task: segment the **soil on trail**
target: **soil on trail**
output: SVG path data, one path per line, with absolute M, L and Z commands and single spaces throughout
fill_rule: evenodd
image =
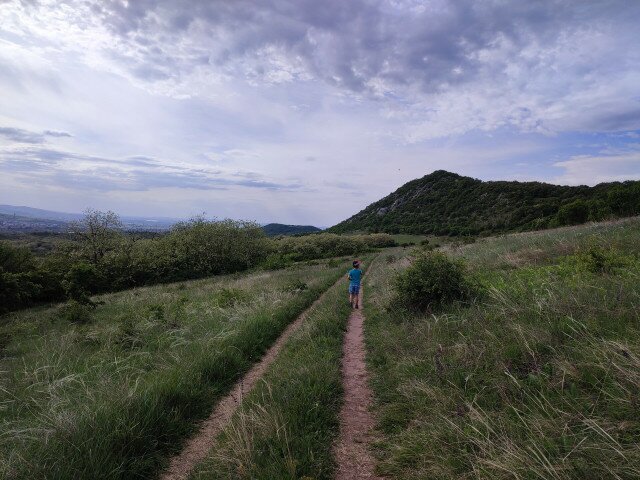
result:
M 348 480 L 381 479 L 374 473 L 375 461 L 369 449 L 373 434 L 374 420 L 370 412 L 373 397 L 372 392 L 368 385 L 368 378 L 365 360 L 365 351 L 363 335 L 364 316 L 362 312 L 362 293 L 360 293 L 360 308 L 353 311 L 349 318 L 343 345 L 343 354 L 342 367 L 344 394 L 344 402 L 340 414 L 340 430 L 338 440 L 334 447 L 334 453 L 337 464 L 336 480 Z
M 252 367 L 234 386 L 232 390 L 218 402 L 211 414 L 202 424 L 198 433 L 188 440 L 180 453 L 171 459 L 168 469 L 159 476 L 160 480 L 180 480 L 187 479 L 196 465 L 204 459 L 215 444 L 216 438 L 228 423 L 244 397 L 263 376 L 266 370 L 276 357 L 290 336 L 299 328 L 315 305 L 320 302 L 327 292 L 325 292 L 306 310 L 293 322 L 289 324 L 280 336 L 268 350 L 259 362 Z M 341 277 L 329 290 L 344 281 Z

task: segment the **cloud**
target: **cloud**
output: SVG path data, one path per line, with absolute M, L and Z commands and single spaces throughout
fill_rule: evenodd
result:
M 17 179 L 31 183 L 53 184 L 78 190 L 121 191 L 146 191 L 159 188 L 171 188 L 201 190 L 217 190 L 238 187 L 275 191 L 291 191 L 303 188 L 302 184 L 294 182 L 282 183 L 269 180 L 254 172 L 226 170 L 158 162 L 147 156 L 134 156 L 123 159 L 112 159 L 36 147 L 0 149 L 0 165 L 5 174 L 13 174 Z
M 414 1 L 410 0 L 349 1 L 281 0 L 218 2 L 195 0 L 187 4 L 171 0 L 99 1 L 80 2 L 67 0 L 66 16 L 45 0 L 22 9 L 30 14 L 31 29 L 46 37 L 46 25 L 61 23 L 70 42 L 91 46 L 91 62 L 107 70 L 117 70 L 150 90 L 176 96 L 211 95 L 211 82 L 240 82 L 265 89 L 268 85 L 321 83 L 354 100 L 366 99 L 394 118 L 403 120 L 403 127 L 393 134 L 400 140 L 411 143 L 462 134 L 472 130 L 490 131 L 508 124 L 523 131 L 549 134 L 573 130 L 631 130 L 640 128 L 640 57 L 627 47 L 637 41 L 637 25 L 640 20 L 640 3 L 622 0 L 573 2 L 554 0 L 544 2 L 449 0 Z
M 554 183 L 577 185 L 592 185 L 603 182 L 623 181 L 630 179 L 640 179 L 640 145 L 635 145 L 633 149 L 625 151 L 614 151 L 597 155 L 581 155 L 573 156 L 567 160 L 554 163 L 553 167 L 564 168 L 564 173 L 554 179 Z
M 62 131 L 46 130 L 42 133 L 46 136 L 57 137 L 57 138 L 66 137 L 72 137 L 72 135 L 67 132 Z
M 60 198 L 78 205 L 97 197 L 132 208 L 144 203 L 152 214 L 160 202 L 175 215 L 190 209 L 224 209 L 229 215 L 252 218 L 259 212 L 268 220 L 332 223 L 345 217 L 411 179 L 441 168 L 487 179 L 511 177 L 579 183 L 611 176 L 635 175 L 635 170 L 609 158 L 630 153 L 605 151 L 601 145 L 620 146 L 640 133 L 640 51 L 629 46 L 637 45 L 640 3 L 620 0 L 555 0 L 524 2 L 516 0 L 278 0 L 192 1 L 156 0 L 17 0 L 1 3 L 0 16 L 0 126 L 3 194 L 47 204 Z M 584 176 L 573 163 L 552 167 L 562 159 L 592 166 L 584 157 L 594 158 L 593 165 L 615 165 L 615 173 L 599 167 Z M 64 126 L 72 135 L 33 126 Z M 28 182 L 39 186 L 26 196 Z
M 8 140 L 19 143 L 25 143 L 36 144 L 44 142 L 45 138 L 43 134 L 33 132 L 21 129 L 9 127 L 0 127 L 0 136 L 1 136 Z
M 41 144 L 46 142 L 46 137 L 72 137 L 72 135 L 66 132 L 47 130 L 41 133 L 31 131 L 12 127 L 0 127 L 0 136 L 10 141 L 18 143 L 35 144 Z

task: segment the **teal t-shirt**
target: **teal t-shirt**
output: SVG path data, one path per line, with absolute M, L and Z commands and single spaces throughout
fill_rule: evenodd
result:
M 359 269 L 355 269 L 350 270 L 349 273 L 350 284 L 353 285 L 360 285 L 362 275 L 362 271 Z

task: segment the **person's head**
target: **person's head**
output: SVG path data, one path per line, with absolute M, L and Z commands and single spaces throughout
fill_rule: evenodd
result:
M 358 269 L 360 265 L 360 261 L 358 260 L 354 260 L 352 264 L 354 268 Z

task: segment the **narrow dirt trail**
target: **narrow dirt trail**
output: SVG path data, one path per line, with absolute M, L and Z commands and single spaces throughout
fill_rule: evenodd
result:
M 170 460 L 170 465 L 160 476 L 160 480 L 180 480 L 187 479 L 196 465 L 204 459 L 215 444 L 216 438 L 228 423 L 241 402 L 244 395 L 248 393 L 263 376 L 266 370 L 275 359 L 282 348 L 291 335 L 300 327 L 310 312 L 324 297 L 329 290 L 335 288 L 337 284 L 345 282 L 341 278 L 317 298 L 296 320 L 289 324 L 283 332 L 267 351 L 259 362 L 252 367 L 234 386 L 230 392 L 219 401 L 210 415 L 202 424 L 200 430 L 187 441 L 181 452 Z
M 343 356 L 342 365 L 344 396 L 344 403 L 340 412 L 340 430 L 338 439 L 334 447 L 334 455 L 338 466 L 335 478 L 339 480 L 348 480 L 381 479 L 374 473 L 375 461 L 369 449 L 375 423 L 370 411 L 374 395 L 368 385 L 368 377 L 365 360 L 366 353 L 364 343 L 363 332 L 364 316 L 362 312 L 362 289 L 359 302 L 360 309 L 353 310 L 349 318 L 343 345 Z

